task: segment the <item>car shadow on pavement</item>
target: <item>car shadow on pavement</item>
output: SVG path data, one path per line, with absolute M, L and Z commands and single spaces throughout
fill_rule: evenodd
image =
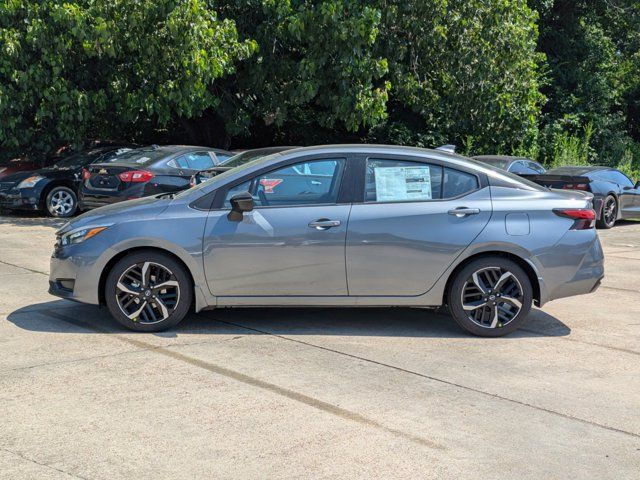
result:
M 239 308 L 211 310 L 190 314 L 177 326 L 168 331 L 151 334 L 165 338 L 173 338 L 183 335 L 200 334 L 241 335 L 256 334 L 337 336 L 416 337 L 451 338 L 474 338 L 462 331 L 448 314 L 426 309 L 404 308 Z M 118 324 L 105 308 L 76 304 L 62 299 L 21 308 L 9 314 L 7 319 L 20 328 L 29 331 L 59 333 L 93 333 L 112 334 L 133 333 Z M 571 329 L 556 318 L 540 310 L 533 310 L 528 321 L 521 329 L 507 337 L 513 339 L 528 337 L 560 337 L 570 335 Z

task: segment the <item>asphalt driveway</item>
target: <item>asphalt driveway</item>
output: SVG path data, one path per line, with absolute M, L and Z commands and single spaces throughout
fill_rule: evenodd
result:
M 172 331 L 160 334 L 136 334 L 121 329 L 104 309 L 58 300 L 47 294 L 49 257 L 59 221 L 34 217 L 0 216 L 0 478 L 6 479 L 343 478 L 526 479 L 557 478 L 640 479 L 640 223 L 628 222 L 600 234 L 606 254 L 606 279 L 595 294 L 555 301 L 533 312 L 525 329 L 504 339 L 483 339 L 467 336 L 445 315 L 417 309 L 263 309 L 211 311 L 191 316 Z

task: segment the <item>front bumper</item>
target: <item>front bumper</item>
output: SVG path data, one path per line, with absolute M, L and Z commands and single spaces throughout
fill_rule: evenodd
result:
M 30 193 L 20 190 L 12 190 L 0 192 L 0 208 L 11 210 L 25 210 L 34 211 L 39 210 L 39 202 L 38 197 L 30 194 Z
M 56 247 L 50 260 L 49 293 L 58 297 L 84 303 L 98 305 L 100 300 L 98 294 L 100 277 L 106 262 L 104 258 L 110 254 L 103 249 L 92 247 L 86 248 L 81 244 L 68 247 Z

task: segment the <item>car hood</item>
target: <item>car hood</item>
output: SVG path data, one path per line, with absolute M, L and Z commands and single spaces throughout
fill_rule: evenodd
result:
M 172 200 L 169 198 L 158 195 L 120 202 L 95 209 L 80 215 L 63 226 L 57 233 L 60 234 L 79 228 L 93 226 L 110 225 L 130 221 L 137 221 L 156 217 L 160 214 L 168 207 Z
M 45 168 L 34 170 L 20 171 L 3 177 L 2 182 L 12 182 L 16 184 L 29 177 L 38 175 L 39 176 L 50 179 L 63 178 L 68 178 L 75 173 L 81 170 L 78 168 Z

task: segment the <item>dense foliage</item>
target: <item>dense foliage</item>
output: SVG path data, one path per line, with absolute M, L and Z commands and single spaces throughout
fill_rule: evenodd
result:
M 631 173 L 640 160 L 640 1 L 611 0 L 275 0 L 0 0 L 0 141 L 3 155 L 44 152 L 64 143 L 80 144 L 88 139 L 107 138 L 139 142 L 176 142 L 245 147 L 282 143 L 302 144 L 369 141 L 429 146 L 454 142 L 463 153 L 516 153 L 529 155 L 547 163 L 586 161 L 623 165 Z
M 217 105 L 218 99 L 209 87 L 215 79 L 232 72 L 236 64 L 255 50 L 255 42 L 238 42 L 233 20 L 219 20 L 216 13 L 197 0 L 77 0 L 70 2 L 51 0 L 3 0 L 0 4 L 0 140 L 4 149 L 46 150 L 60 143 L 79 142 L 89 137 L 103 136 L 120 137 L 135 140 L 144 130 L 161 128 L 182 117 L 192 118 Z

